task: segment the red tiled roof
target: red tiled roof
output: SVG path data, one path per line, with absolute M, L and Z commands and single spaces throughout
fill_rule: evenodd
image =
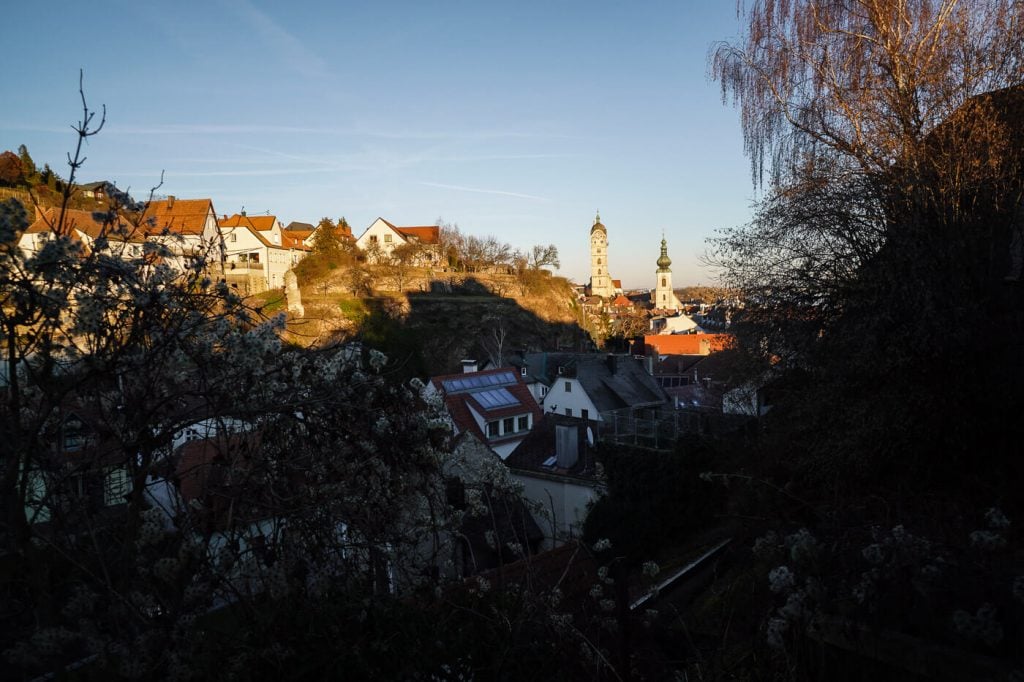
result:
M 439 241 L 439 226 L 423 226 L 401 227 L 396 228 L 398 232 L 407 237 L 413 237 L 423 244 L 437 244 Z
M 525 414 L 532 413 L 535 425 L 542 417 L 542 411 L 522 378 L 518 369 L 511 366 L 467 374 L 463 373 L 439 376 L 431 379 L 431 383 L 445 398 L 445 404 L 459 432 L 471 432 L 483 442 L 489 441 L 478 425 L 471 412 L 476 410 L 486 421 Z M 444 386 L 445 380 L 475 376 L 479 377 L 495 375 L 508 372 L 514 376 L 514 383 L 491 387 L 505 389 L 519 401 L 518 405 L 488 409 L 482 405 L 473 397 L 474 393 L 488 389 L 484 388 L 471 391 L 452 393 L 446 393 Z
M 118 227 L 122 228 L 128 236 L 127 238 L 120 234 L 109 235 L 112 226 L 96 219 L 94 212 L 71 209 L 66 209 L 64 217 L 64 226 L 72 230 L 69 235 L 77 241 L 78 237 L 75 231 L 81 232 L 94 239 L 102 234 L 106 234 L 118 240 L 137 241 L 144 241 L 143 236 L 126 220 L 122 217 L 118 216 Z M 24 231 L 30 233 L 36 234 L 52 232 L 60 214 L 60 209 L 50 208 L 45 210 L 41 216 Z
M 143 214 L 145 220 L 153 219 L 153 224 L 145 229 L 151 234 L 158 234 L 166 229 L 170 232 L 181 234 L 202 235 L 205 228 L 208 215 L 213 211 L 212 200 L 208 199 L 196 199 L 192 200 L 170 199 L 150 202 Z
M 292 230 L 290 231 L 282 231 L 281 236 L 283 248 L 297 249 L 307 251 L 311 249 L 303 243 L 304 241 L 313 231 L 299 230 Z
M 237 214 L 217 220 L 220 227 L 235 227 L 248 226 L 257 231 L 265 231 L 272 230 L 277 223 L 277 217 L 272 215 L 252 216 Z
M 671 335 L 645 335 L 644 342 L 646 349 L 652 350 L 662 355 L 696 355 L 719 351 L 728 348 L 732 342 L 732 336 L 728 334 L 675 334 Z
M 399 227 L 382 218 L 381 219 L 384 223 L 405 237 L 413 237 L 423 244 L 437 244 L 439 241 L 439 226 L 435 225 L 425 226 L 415 226 Z
M 625 307 L 632 307 L 633 303 L 626 296 L 619 294 L 612 302 L 612 306 Z
M 616 279 L 612 279 L 611 281 L 614 288 L 620 289 L 622 288 L 621 281 L 622 280 Z

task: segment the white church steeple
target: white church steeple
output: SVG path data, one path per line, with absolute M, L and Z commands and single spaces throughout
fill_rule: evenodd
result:
M 607 248 L 607 230 L 600 220 L 600 216 L 598 212 L 590 232 L 591 271 L 590 288 L 591 296 L 613 297 L 615 293 L 608 267 Z
M 652 304 L 655 309 L 664 310 L 679 310 L 683 307 L 673 291 L 672 284 L 672 273 L 670 267 L 672 262 L 667 253 L 667 243 L 663 235 L 661 242 L 661 253 L 656 262 L 658 267 L 656 273 L 657 280 L 655 289 L 652 295 Z

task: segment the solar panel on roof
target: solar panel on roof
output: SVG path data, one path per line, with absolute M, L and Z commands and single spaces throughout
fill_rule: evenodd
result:
M 447 379 L 442 382 L 447 393 L 455 393 L 485 389 L 497 386 L 505 386 L 517 383 L 514 372 L 501 372 L 496 374 L 470 374 L 451 379 Z
M 482 391 L 472 395 L 485 409 L 493 409 L 512 406 L 519 405 L 520 401 L 505 388 L 499 388 Z

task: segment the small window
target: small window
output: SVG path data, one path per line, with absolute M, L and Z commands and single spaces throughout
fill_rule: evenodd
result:
M 572 392 L 572 386 L 571 382 L 567 381 L 565 382 L 564 383 L 564 391 L 567 393 Z
M 565 408 L 565 415 L 569 417 L 572 417 L 573 415 L 572 408 Z
M 588 409 L 582 409 L 581 412 L 581 417 L 584 421 L 589 419 L 589 413 Z
M 513 417 L 503 419 L 503 433 L 507 434 L 515 432 L 515 421 Z
M 378 240 L 378 239 L 377 235 L 370 235 L 369 240 L 372 242 L 376 243 Z
M 385 234 L 383 239 L 384 243 L 391 243 L 392 241 L 392 235 L 388 234 Z
M 526 368 L 525 366 L 520 369 L 521 376 L 527 376 L 527 366 Z
M 529 430 L 529 416 L 524 415 L 518 417 L 518 424 L 517 431 L 524 431 Z
M 497 421 L 487 422 L 487 435 L 492 438 L 500 435 L 500 423 Z
M 234 231 L 229 234 L 229 241 L 232 242 L 237 242 L 237 235 Z

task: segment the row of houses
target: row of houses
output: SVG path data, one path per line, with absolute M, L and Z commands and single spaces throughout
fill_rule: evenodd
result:
M 246 294 L 284 287 L 286 274 L 314 249 L 317 229 L 308 224 L 292 223 L 287 227 L 274 215 L 251 216 L 244 213 L 218 216 L 211 199 L 182 199 L 169 197 L 147 203 L 140 215 L 118 214 L 112 222 L 106 213 L 68 209 L 64 211 L 62 226 L 60 209 L 37 209 L 35 220 L 20 237 L 19 246 L 26 256 L 41 250 L 59 229 L 89 252 L 100 244 L 109 251 L 127 257 L 141 257 L 150 251 L 144 246 L 147 242 L 158 243 L 165 247 L 160 258 L 172 267 L 184 271 L 192 259 L 203 257 L 211 272 Z M 338 240 L 350 242 L 372 262 L 389 259 L 396 248 L 405 245 L 419 245 L 418 259 L 423 265 L 440 262 L 438 226 L 398 226 L 378 217 L 356 238 L 347 226 L 335 228 Z

